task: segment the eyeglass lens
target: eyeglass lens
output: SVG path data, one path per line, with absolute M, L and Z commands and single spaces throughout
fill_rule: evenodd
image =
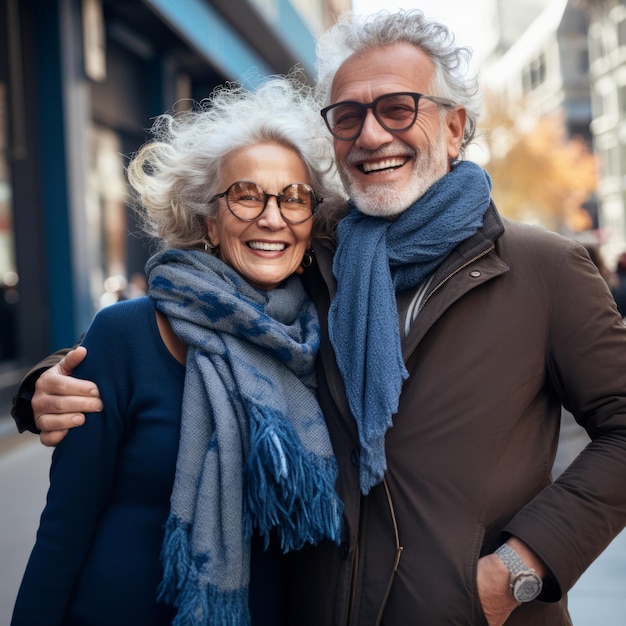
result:
M 377 121 L 386 129 L 392 131 L 406 130 L 415 122 L 417 115 L 418 97 L 407 94 L 389 94 L 374 101 L 369 107 L 359 103 L 351 103 L 339 104 L 329 109 L 327 115 L 328 123 L 333 134 L 340 138 L 358 135 L 363 124 L 368 108 L 372 108 Z
M 315 205 L 315 196 L 312 189 L 304 183 L 293 183 L 287 186 L 278 194 L 267 194 L 257 183 L 250 181 L 236 181 L 228 190 L 226 196 L 228 207 L 235 216 L 243 220 L 250 221 L 259 217 L 263 212 L 270 197 L 275 197 L 283 219 L 289 223 L 297 223 L 305 221 L 312 215 Z

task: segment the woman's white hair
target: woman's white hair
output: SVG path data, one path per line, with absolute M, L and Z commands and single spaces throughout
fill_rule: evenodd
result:
M 215 216 L 217 203 L 210 198 L 224 190 L 219 188 L 224 160 L 232 152 L 250 145 L 272 142 L 291 148 L 301 157 L 309 172 L 312 186 L 318 196 L 327 198 L 330 205 L 337 197 L 340 186 L 333 165 L 332 145 L 322 121 L 312 89 L 304 83 L 299 72 L 295 71 L 287 77 L 272 77 L 255 90 L 249 90 L 238 84 L 230 83 L 217 88 L 192 111 L 160 115 L 152 126 L 154 140 L 144 145 L 128 165 L 128 179 L 140 205 L 138 209 L 147 233 L 160 239 L 163 247 L 188 249 L 202 247 L 207 241 L 205 218 Z
M 433 62 L 435 71 L 430 94 L 450 99 L 465 108 L 467 115 L 461 154 L 474 137 L 480 110 L 477 79 L 470 74 L 471 49 L 454 45 L 454 36 L 445 25 L 425 17 L 421 10 L 401 10 L 392 13 L 385 10 L 369 16 L 356 16 L 348 12 L 342 15 L 336 24 L 319 37 L 317 45 L 318 96 L 323 106 L 331 104 L 330 97 L 333 80 L 337 71 L 346 60 L 355 53 L 405 42 L 420 48 Z

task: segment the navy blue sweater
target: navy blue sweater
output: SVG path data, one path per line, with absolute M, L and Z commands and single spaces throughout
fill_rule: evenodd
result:
M 157 589 L 162 573 L 159 557 L 175 473 L 185 369 L 168 351 L 161 339 L 156 322 L 154 305 L 149 298 L 141 298 L 107 307 L 97 314 L 83 342 L 89 354 L 74 375 L 97 382 L 105 406 L 104 414 L 90 414 L 84 427 L 72 429 L 53 454 L 48 495 L 36 540 L 16 602 L 12 626 L 62 625 L 155 626 L 170 624 L 174 614 L 169 607 L 157 603 Z M 254 623 L 278 624 L 276 595 L 278 591 L 273 559 L 257 550 L 253 544 L 252 575 L 264 586 L 257 595 L 251 586 L 251 598 L 259 597 L 260 607 L 251 602 Z

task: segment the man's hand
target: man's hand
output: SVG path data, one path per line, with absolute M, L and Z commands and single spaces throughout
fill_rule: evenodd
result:
M 513 611 L 519 605 L 513 596 L 510 586 L 510 575 L 502 560 L 496 554 L 489 554 L 479 559 L 477 569 L 477 588 L 480 601 L 489 626 L 502 626 Z M 517 553 L 528 566 L 536 571 L 540 578 L 545 578 L 548 573 L 548 569 L 541 559 L 521 541 L 515 537 L 511 537 L 506 541 Z
M 490 554 L 479 559 L 477 571 L 477 587 L 480 601 L 489 626 L 502 626 L 515 608 L 519 606 L 512 594 L 509 583 L 510 576 L 506 567 L 499 557 L 494 554 Z
M 71 378 L 72 371 L 82 362 L 86 355 L 86 349 L 81 346 L 69 352 L 58 364 L 41 374 L 35 385 L 35 392 L 32 399 L 32 407 L 36 426 L 41 430 L 40 437 L 42 444 L 49 446 L 55 446 L 66 436 L 68 429 L 83 425 L 85 421 L 85 413 L 102 411 L 103 407 L 98 388 L 93 382 Z

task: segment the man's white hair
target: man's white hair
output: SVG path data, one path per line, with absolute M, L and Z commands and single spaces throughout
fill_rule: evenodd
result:
M 477 79 L 470 72 L 471 49 L 454 45 L 454 36 L 445 25 L 425 17 L 421 10 L 402 10 L 392 13 L 385 10 L 369 16 L 355 16 L 349 12 L 342 15 L 336 24 L 320 36 L 317 43 L 318 96 L 323 106 L 329 104 L 332 85 L 336 73 L 342 64 L 355 53 L 388 46 L 400 42 L 406 42 L 419 48 L 429 57 L 434 65 L 435 71 L 431 87 L 432 95 L 447 98 L 464 107 L 467 115 L 461 151 L 461 156 L 474 137 L 480 110 Z

